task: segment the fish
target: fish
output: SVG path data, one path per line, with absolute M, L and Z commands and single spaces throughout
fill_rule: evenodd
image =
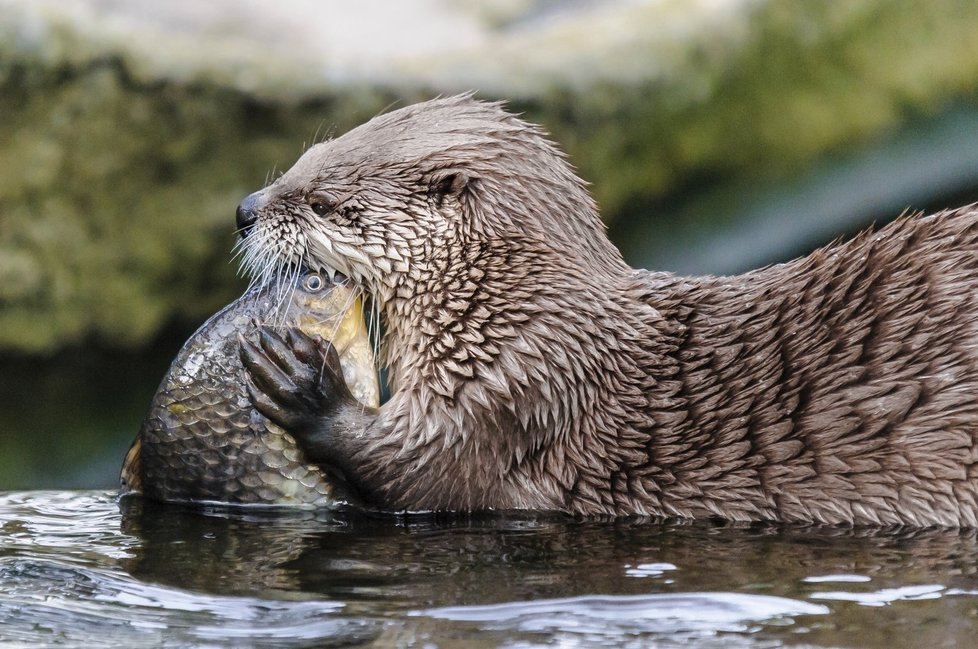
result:
M 268 285 L 250 287 L 243 295 L 207 320 L 180 349 L 151 401 L 150 408 L 124 460 L 120 478 L 122 496 L 139 495 L 156 501 L 245 505 L 295 506 L 313 508 L 334 507 L 356 500 L 341 477 L 306 461 L 292 436 L 255 410 L 248 393 L 246 373 L 239 356 L 240 339 L 254 337 L 262 323 L 276 327 L 297 327 L 309 336 L 318 335 L 332 343 L 339 353 L 344 377 L 354 396 L 365 406 L 378 407 L 380 392 L 374 349 L 364 320 L 361 297 L 350 282 L 304 268 L 294 274 L 294 282 L 283 278 Z

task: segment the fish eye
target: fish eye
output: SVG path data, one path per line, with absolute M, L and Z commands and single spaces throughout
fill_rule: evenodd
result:
M 325 280 L 319 273 L 310 273 L 303 279 L 303 288 L 309 292 L 317 292 L 325 286 Z

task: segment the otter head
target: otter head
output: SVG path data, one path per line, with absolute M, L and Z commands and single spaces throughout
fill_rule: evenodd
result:
M 483 326 L 490 319 L 502 323 L 500 296 L 510 303 L 533 299 L 535 266 L 596 281 L 594 275 L 624 269 L 619 252 L 608 242 L 591 197 L 562 155 L 537 128 L 504 111 L 499 104 L 479 102 L 466 95 L 409 106 L 375 118 L 337 138 L 313 145 L 293 166 L 270 185 L 243 200 L 237 212 L 246 269 L 254 276 L 272 277 L 296 263 L 348 276 L 372 297 L 386 320 L 390 351 L 399 356 L 411 347 L 431 348 L 432 336 L 444 338 L 445 352 L 460 344 L 456 335 L 468 330 L 472 339 L 488 335 Z

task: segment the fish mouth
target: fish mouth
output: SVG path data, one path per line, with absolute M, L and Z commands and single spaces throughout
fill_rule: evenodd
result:
M 361 351 L 356 361 L 359 366 L 367 364 L 367 358 L 374 369 L 379 399 L 384 395 L 389 396 L 391 387 L 386 381 L 384 352 L 383 329 L 381 325 L 380 303 L 375 292 L 370 289 L 368 282 L 353 269 L 339 269 L 340 264 L 334 264 L 331 254 L 328 261 L 321 257 L 313 261 L 307 253 L 304 257 L 305 267 L 319 273 L 334 286 L 343 287 L 344 291 L 351 296 L 341 320 L 347 324 L 345 331 L 352 337 L 365 340 L 367 345 L 366 351 Z M 366 405 L 380 405 L 378 401 Z
M 373 366 L 378 394 L 377 401 L 366 405 L 379 406 L 391 393 L 392 387 L 388 381 L 387 365 L 385 355 L 388 351 L 383 337 L 384 329 L 381 323 L 381 302 L 363 279 L 348 274 L 327 263 L 320 261 L 317 265 L 320 273 L 335 285 L 343 287 L 353 295 L 353 303 L 344 316 L 344 322 L 354 323 L 357 328 L 357 336 L 365 337 L 368 349 L 361 353 L 359 363 L 363 365 L 368 357 Z M 365 404 L 365 399 L 359 399 Z
M 326 320 L 318 319 L 307 312 L 296 314 L 294 325 L 307 334 L 314 333 L 329 341 L 338 353 L 343 371 L 343 376 L 351 392 L 360 403 L 369 407 L 379 407 L 383 390 L 378 351 L 377 330 L 374 319 L 369 316 L 371 312 L 363 291 L 357 284 L 344 275 L 319 271 L 320 276 L 327 282 L 328 290 L 313 299 L 330 304 L 331 317 Z
M 352 276 L 327 263 L 320 261 L 315 266 L 317 271 L 334 285 L 345 287 L 352 290 L 356 298 L 356 303 L 360 311 L 360 317 L 365 324 L 367 335 L 371 345 L 378 373 L 381 369 L 381 360 L 380 356 L 381 344 L 380 303 L 375 294 L 363 280 Z
M 349 310 L 359 310 L 355 317 L 364 325 L 373 355 L 373 364 L 379 374 L 381 370 L 380 304 L 377 294 L 368 288 L 366 278 L 354 267 L 350 267 L 349 260 L 337 252 L 335 242 L 320 236 L 310 236 L 300 230 L 266 227 L 254 227 L 235 243 L 233 258 L 238 258 L 240 274 L 250 277 L 249 290 L 266 291 L 275 297 L 277 315 L 274 319 L 284 324 L 293 292 L 304 273 L 311 271 L 319 273 L 328 284 L 352 289 L 353 295 Z
M 347 385 L 358 401 L 369 407 L 378 407 L 383 390 L 379 357 L 378 317 L 374 313 L 370 297 L 361 284 L 346 274 L 327 264 L 310 265 L 285 264 L 270 282 L 256 289 L 260 291 L 267 290 L 274 305 L 272 326 L 296 327 L 307 335 L 316 335 L 331 343 L 338 353 Z M 323 282 L 313 288 L 305 283 L 312 274 L 318 275 Z

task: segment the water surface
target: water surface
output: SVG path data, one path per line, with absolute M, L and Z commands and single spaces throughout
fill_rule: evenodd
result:
M 32 492 L 0 493 L 0 645 L 94 647 L 315 647 L 348 646 L 461 647 L 609 646 L 642 647 L 972 647 L 978 627 L 978 546 L 975 533 L 944 530 L 848 530 L 835 528 L 640 521 L 577 521 L 560 517 L 509 514 L 460 518 L 424 516 L 367 517 L 362 515 L 185 508 L 124 501 L 107 492 Z

